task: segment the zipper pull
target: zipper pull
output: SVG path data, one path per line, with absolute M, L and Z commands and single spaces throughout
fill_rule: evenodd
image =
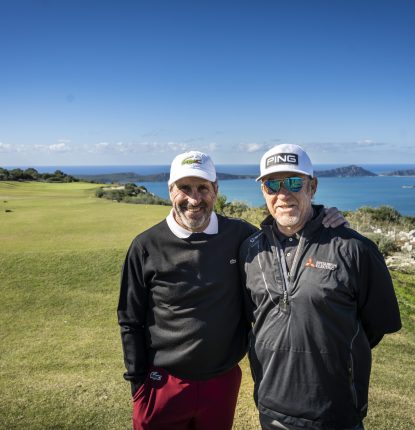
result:
M 283 311 L 287 311 L 289 306 L 288 295 L 287 291 L 284 291 L 282 301 L 280 305 L 280 309 Z

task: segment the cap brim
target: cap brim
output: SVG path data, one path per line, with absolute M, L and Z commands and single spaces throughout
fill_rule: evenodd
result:
M 301 170 L 287 170 L 281 169 L 283 170 L 275 170 L 271 172 L 268 172 L 262 175 L 260 175 L 257 179 L 256 177 L 256 181 L 259 181 L 265 177 L 271 175 L 275 173 L 298 173 L 313 177 L 314 175 L 315 174 L 310 174 L 310 172 L 308 172 Z

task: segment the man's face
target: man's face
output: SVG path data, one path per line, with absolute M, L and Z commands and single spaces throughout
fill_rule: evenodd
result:
M 282 233 L 289 234 L 293 234 L 302 229 L 304 225 L 312 216 L 312 211 L 311 200 L 317 188 L 317 182 L 316 178 L 311 179 L 304 174 L 288 173 L 276 173 L 264 178 L 261 188 L 269 211 L 277 223 L 278 227 Z M 303 186 L 300 191 L 296 192 L 288 191 L 282 183 L 279 190 L 274 194 L 268 194 L 264 181 L 270 179 L 284 179 L 290 177 L 299 177 L 304 179 Z
M 173 207 L 173 215 L 177 223 L 184 228 L 193 232 L 201 232 L 206 228 L 209 223 L 210 217 L 213 210 L 217 195 L 218 190 L 217 185 L 209 181 L 195 177 L 187 177 L 177 181 L 170 187 L 169 192 L 170 197 Z

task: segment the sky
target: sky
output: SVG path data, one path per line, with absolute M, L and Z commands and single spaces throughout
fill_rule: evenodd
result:
M 266 150 L 280 143 L 298 144 L 306 149 L 314 163 L 415 163 L 415 2 L 410 0 L 65 0 L 0 0 L 0 166 L 91 165 L 122 165 L 169 164 L 176 154 L 193 149 L 209 153 L 217 164 L 256 164 Z

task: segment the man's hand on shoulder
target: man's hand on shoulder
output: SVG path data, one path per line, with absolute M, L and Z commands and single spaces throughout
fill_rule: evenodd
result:
M 348 222 L 344 217 L 342 213 L 335 207 L 331 207 L 329 208 L 325 208 L 325 215 L 322 221 L 322 223 L 327 229 L 328 227 L 335 228 L 343 225 L 346 227 L 350 227 L 349 223 Z

